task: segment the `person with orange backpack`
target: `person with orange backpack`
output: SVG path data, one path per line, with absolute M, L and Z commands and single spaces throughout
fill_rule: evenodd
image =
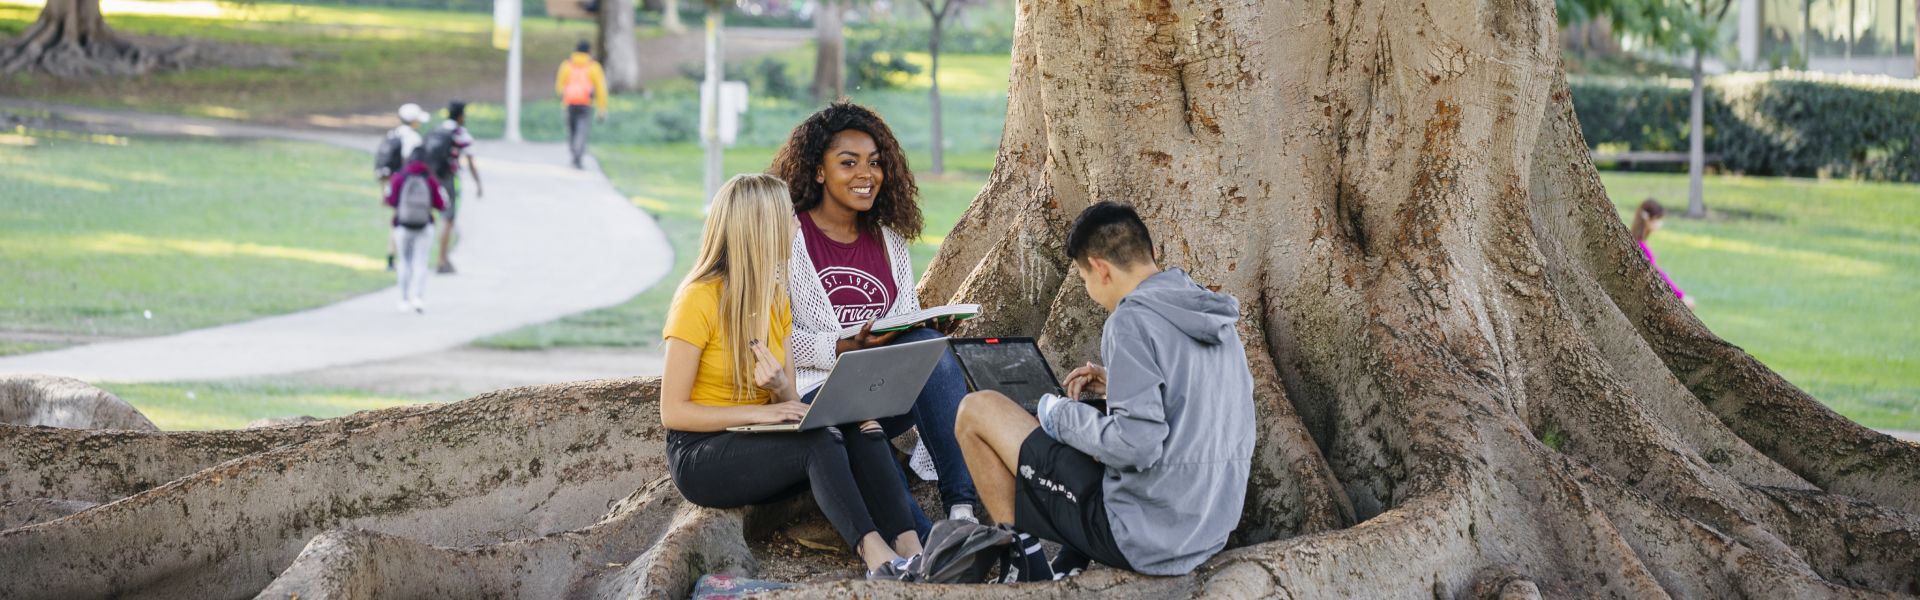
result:
M 559 67 L 556 84 L 556 91 L 561 98 L 565 107 L 569 146 L 572 154 L 572 164 L 577 169 L 582 168 L 591 122 L 595 117 L 594 105 L 598 104 L 598 119 L 604 122 L 608 104 L 608 96 L 603 67 L 590 56 L 591 46 L 588 41 L 580 41 L 571 57 Z

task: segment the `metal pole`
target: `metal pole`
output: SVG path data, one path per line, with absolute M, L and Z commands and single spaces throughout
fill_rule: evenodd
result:
M 516 1 L 516 11 L 512 18 L 511 39 L 509 48 L 505 106 L 506 107 L 504 139 L 509 142 L 522 142 L 520 122 L 522 87 L 522 15 Z
M 719 129 L 720 109 L 720 84 L 724 74 L 723 70 L 722 43 L 723 5 L 715 0 L 709 0 L 705 19 L 706 35 L 706 61 L 703 120 L 701 127 L 702 138 L 705 143 L 705 158 L 704 189 L 706 201 L 709 205 L 721 184 L 723 165 L 723 151 Z

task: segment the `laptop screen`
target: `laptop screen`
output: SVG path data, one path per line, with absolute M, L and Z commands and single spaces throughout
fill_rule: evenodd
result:
M 951 340 L 951 347 L 974 390 L 992 390 L 1004 394 L 1030 412 L 1034 412 L 1042 395 L 1049 393 L 1064 395 L 1064 391 L 1032 338 L 964 338 Z

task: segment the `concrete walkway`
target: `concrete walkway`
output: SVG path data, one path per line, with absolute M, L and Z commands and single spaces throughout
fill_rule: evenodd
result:
M 397 311 L 398 292 L 391 288 L 314 310 L 166 336 L 91 344 L 62 350 L 0 358 L 0 374 L 35 373 L 64 375 L 90 381 L 143 382 L 222 379 L 287 373 L 395 358 L 450 348 L 492 334 L 626 301 L 664 277 L 673 262 L 672 250 L 655 221 L 625 200 L 597 170 L 580 171 L 568 167 L 564 145 L 481 141 L 475 151 L 487 195 L 483 198 L 466 197 L 460 210 L 460 242 L 453 256 L 459 274 L 433 277 L 427 285 L 425 314 Z M 374 135 L 280 129 L 215 121 L 0 101 L 0 105 L 52 113 L 56 119 L 84 123 L 91 129 L 193 136 L 291 139 L 333 144 L 368 152 L 379 140 Z

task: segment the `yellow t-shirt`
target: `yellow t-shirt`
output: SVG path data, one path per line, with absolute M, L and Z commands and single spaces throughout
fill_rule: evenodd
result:
M 702 350 L 691 395 L 692 402 L 712 406 L 727 406 L 747 404 L 767 404 L 771 399 L 770 393 L 756 387 L 740 399 L 736 399 L 731 346 L 732 340 L 727 340 L 719 316 L 720 293 L 722 284 L 718 278 L 694 283 L 680 290 L 672 302 L 663 333 L 664 338 L 681 340 Z M 781 297 L 770 322 L 770 329 L 764 340 L 768 349 L 784 365 L 787 359 L 787 340 L 792 330 L 792 316 L 789 302 Z

